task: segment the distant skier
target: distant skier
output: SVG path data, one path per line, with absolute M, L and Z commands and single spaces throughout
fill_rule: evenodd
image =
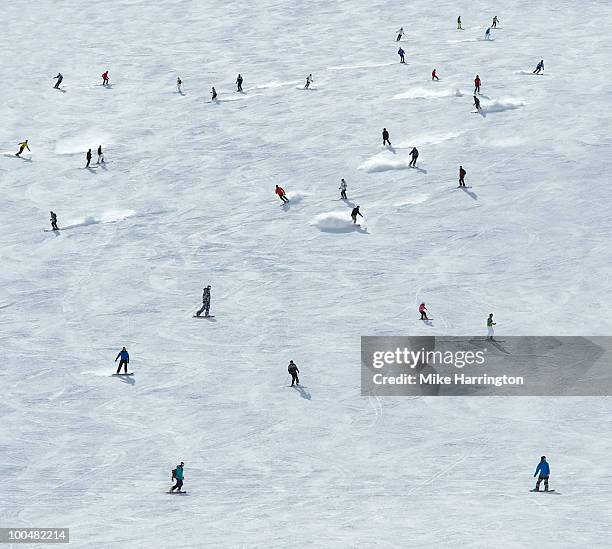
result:
M 97 160 L 97 164 L 103 164 L 105 163 L 104 156 L 101 145 L 100 144 L 97 150 L 98 159 Z
M 424 302 L 420 304 L 418 309 L 421 316 L 420 320 L 429 320 L 428 316 L 427 315 L 427 309 Z
M 493 20 L 492 21 L 492 28 L 497 28 L 497 24 L 499 21 L 497 16 L 494 16 Z
M 358 215 L 363 218 L 363 216 L 360 212 L 360 207 L 359 205 L 355 207 L 354 207 L 351 213 L 351 217 L 353 221 L 354 224 L 358 223 L 357 222 L 357 217 Z
M 311 83 L 313 82 L 313 78 L 311 73 L 307 76 L 306 81 L 304 88 L 307 89 L 309 88 Z
M 402 38 L 404 34 L 404 30 L 402 26 L 397 32 L 397 36 L 396 41 L 399 42 Z
M 88 168 L 90 167 L 90 163 L 92 158 L 92 154 L 91 149 L 88 149 L 86 156 L 87 163 L 86 164 L 86 168 Z
M 182 82 L 182 81 L 180 77 L 177 77 L 177 82 L 176 80 L 177 88 L 178 93 L 182 93 L 182 88 L 181 90 Z
M 109 84 L 109 74 L 107 69 L 101 76 L 103 80 L 102 85 L 104 86 L 108 86 Z
M 490 40 L 491 29 L 489 26 L 485 32 L 485 40 Z
M 211 91 L 211 95 L 212 99 L 211 99 L 213 102 L 216 101 L 217 97 L 217 93 L 214 86 L 213 86 Z
M 294 360 L 290 360 L 290 362 L 288 366 L 288 371 L 291 375 L 292 377 L 292 381 L 291 385 L 292 387 L 295 385 L 299 385 L 299 380 L 298 376 L 299 370 L 297 366 L 293 361 Z
M 460 164 L 459 171 L 459 187 L 465 187 L 465 183 L 464 179 L 467 173 L 465 169 Z
M 383 146 L 387 145 L 391 147 L 391 143 L 389 139 L 389 133 L 386 128 L 383 128 L 382 134 L 383 142 Z
M 237 91 L 239 92 L 243 92 L 242 86 L 243 80 L 242 76 L 239 74 L 238 74 L 236 82 L 237 86 Z
M 181 462 L 172 472 L 172 479 L 177 482 L 171 487 L 170 492 L 174 492 L 174 490 L 178 489 L 178 493 L 185 493 L 181 491 L 184 479 L 184 462 Z
M 119 366 L 117 370 L 116 374 L 119 374 L 122 367 L 123 365 L 124 369 L 124 373 L 126 374 L 128 373 L 127 368 L 128 363 L 129 365 L 129 354 L 125 346 L 122 349 L 118 354 L 115 360 L 116 363 L 118 359 L 120 359 Z
M 282 202 L 288 202 L 289 200 L 286 196 L 285 190 L 281 187 L 278 185 L 276 185 L 275 192 L 278 195 Z
M 347 196 L 346 192 L 347 188 L 347 184 L 344 178 L 343 179 L 342 177 L 341 182 L 339 189 L 341 190 L 340 197 L 341 195 L 341 199 L 347 200 Z
M 550 468 L 549 464 L 546 460 L 546 456 L 541 456 L 541 460 L 538 464 L 534 474 L 534 479 L 537 475 L 538 477 L 534 491 L 539 491 L 540 485 L 543 479 L 544 483 L 544 490 L 548 491 L 549 487 L 548 483 L 550 474 Z
M 463 30 L 462 27 L 462 25 L 461 16 L 458 16 L 457 21 L 457 30 Z
M 487 339 L 491 340 L 492 342 L 494 339 L 494 328 L 493 328 L 496 324 L 493 320 L 493 313 L 490 313 L 490 314 L 487 320 Z
M 409 154 L 410 154 L 411 158 L 412 158 L 409 164 L 410 167 L 415 167 L 416 169 L 416 164 L 419 154 L 419 153 L 416 147 L 413 147 Z
M 57 81 L 54 86 L 55 89 L 59 89 L 59 87 L 63 80 L 63 76 L 61 73 L 57 73 L 59 74 L 54 78 L 58 80 Z
M 200 316 L 203 311 L 205 317 L 210 317 L 209 313 L 211 296 L 211 286 L 209 285 L 203 289 L 202 302 L 202 306 L 196 313 L 197 318 Z
M 431 77 L 432 81 L 438 81 L 439 79 L 437 75 L 436 69 L 433 69 L 432 74 L 431 72 Z
M 405 64 L 405 60 L 404 55 L 405 57 L 405 51 L 400 47 L 397 52 L 400 57 L 400 63 L 401 63 Z
M 475 87 L 474 94 L 480 94 L 481 80 L 478 74 L 477 74 L 475 78 L 474 83 Z
M 28 143 L 28 141 L 27 139 L 17 145 L 19 146 L 19 150 L 15 155 L 15 156 L 20 157 L 26 147 L 28 151 L 30 151 Z
M 58 231 L 59 229 L 57 223 L 57 215 L 52 211 L 50 211 L 50 220 L 51 226 L 53 231 Z
M 478 112 L 479 110 L 480 112 L 481 107 L 479 98 L 475 95 L 473 97 L 474 101 L 474 105 Z
M 533 74 L 540 74 L 540 72 L 544 70 L 544 62 L 542 59 L 537 65 L 535 71 L 534 69 Z

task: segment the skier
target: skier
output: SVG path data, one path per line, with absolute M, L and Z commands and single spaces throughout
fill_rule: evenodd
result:
M 52 230 L 55 231 L 59 230 L 58 226 L 57 225 L 57 215 L 52 211 L 50 211 L 50 219 Z
M 476 97 L 476 95 L 473 96 L 474 102 L 474 106 L 476 107 L 477 111 L 480 111 L 481 107 L 479 98 Z
M 412 158 L 411 162 L 409 164 L 410 167 L 415 167 L 416 169 L 416 162 L 419 155 L 419 153 L 416 147 L 412 147 L 414 148 L 409 153 Z
M 291 375 L 292 377 L 292 381 L 291 385 L 293 388 L 294 384 L 299 385 L 299 380 L 298 376 L 299 370 L 297 366 L 293 361 L 294 360 L 290 360 L 290 362 L 288 366 L 288 371 Z
M 310 85 L 313 81 L 312 75 L 311 73 L 307 76 L 306 81 L 304 88 L 307 89 L 311 86 Z
M 467 172 L 466 171 L 463 167 L 463 166 L 460 165 L 459 170 L 459 187 L 465 187 L 465 183 L 464 179 Z
M 117 370 L 116 374 L 119 374 L 122 366 L 124 367 L 124 373 L 127 374 L 127 366 L 129 363 L 129 354 L 125 346 L 124 346 L 120 352 L 118 354 L 115 360 L 116 363 L 118 359 L 120 359 L 119 366 Z
M 431 72 L 432 81 L 438 81 L 439 79 L 436 72 L 436 69 L 433 69 L 432 74 Z
M 19 145 L 19 151 L 14 155 L 18 157 L 21 155 L 25 148 L 27 148 L 29 152 L 30 151 L 28 143 L 28 141 L 27 139 L 17 145 Z
M 354 208 L 353 209 L 351 213 L 351 217 L 355 225 L 357 222 L 357 215 L 358 215 L 363 218 L 363 215 L 359 212 L 360 207 L 359 205 Z
M 403 36 L 404 34 L 404 30 L 402 26 L 397 32 L 397 36 L 396 41 L 399 42 Z
M 102 85 L 104 86 L 108 86 L 109 84 L 109 77 L 108 70 L 101 75 L 101 76 L 103 80 Z
M 63 80 L 63 76 L 61 73 L 57 73 L 59 74 L 54 78 L 58 80 L 54 86 L 55 89 L 59 89 L 59 87 L 61 83 Z
M 497 24 L 499 21 L 497 16 L 494 16 L 492 23 L 492 28 L 497 28 Z
M 538 464 L 534 474 L 534 479 L 537 475 L 538 477 L 534 491 L 538 491 L 542 480 L 544 481 L 544 490 L 547 491 L 549 490 L 548 482 L 550 474 L 550 468 L 549 464 L 546 460 L 546 456 L 541 456 L 541 460 Z
M 178 493 L 185 493 L 181 491 L 184 479 L 184 462 L 181 462 L 172 472 L 172 480 L 174 480 L 177 482 L 170 488 L 170 493 L 174 492 L 175 489 L 178 489 Z
M 243 92 L 242 86 L 243 80 L 242 76 L 239 73 L 236 81 L 237 87 L 237 91 L 239 92 Z
M 341 179 L 341 184 L 339 188 L 341 190 L 340 197 L 341 195 L 341 199 L 347 200 L 347 196 L 346 192 L 347 188 L 347 184 L 344 178 Z
M 490 40 L 491 27 L 489 27 L 485 32 L 485 40 Z
M 211 296 L 210 291 L 212 286 L 208 285 L 207 287 L 203 288 L 202 303 L 202 307 L 195 313 L 198 318 L 203 311 L 205 317 L 209 317 L 210 302 Z
M 281 187 L 278 185 L 276 185 L 275 192 L 278 195 L 282 202 L 288 202 L 289 200 L 286 196 L 285 190 Z
M 389 139 L 389 133 L 386 128 L 383 128 L 382 135 L 383 141 L 383 145 L 384 147 L 387 143 L 390 147 L 391 145 L 391 143 Z
M 462 25 L 461 16 L 458 16 L 457 21 L 457 30 L 463 30 L 462 27 Z
M 91 149 L 88 149 L 87 154 L 86 152 L 86 157 L 87 161 L 86 168 L 88 168 L 90 167 L 90 163 L 92 158 L 92 154 Z
M 534 69 L 533 74 L 540 74 L 540 72 L 544 70 L 544 62 L 542 59 L 537 65 L 535 71 Z
M 492 341 L 494 340 L 494 330 L 493 326 L 497 325 L 496 324 L 493 320 L 493 313 L 490 313 L 490 314 L 487 320 L 487 327 L 488 331 L 487 338 L 488 339 Z
M 420 304 L 418 309 L 420 314 L 421 314 L 421 320 L 429 320 L 429 318 L 427 316 L 427 309 L 424 302 Z
M 181 90 L 182 82 L 182 81 L 180 77 L 177 77 L 177 82 L 176 80 L 177 85 L 177 89 L 178 93 L 182 93 L 182 88 Z
M 477 74 L 474 81 L 475 88 L 474 93 L 475 95 L 476 93 L 480 94 L 481 80 L 478 74 Z
M 216 101 L 217 97 L 217 93 L 213 85 L 211 92 L 212 100 L 212 101 Z
M 405 51 L 400 47 L 397 52 L 400 57 L 400 63 L 405 63 L 404 54 L 405 56 Z
M 97 160 L 97 164 L 103 164 L 105 163 L 104 156 L 102 151 L 102 147 L 100 144 L 97 150 L 98 159 Z

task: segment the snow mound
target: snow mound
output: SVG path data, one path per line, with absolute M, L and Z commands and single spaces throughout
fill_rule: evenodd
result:
M 258 85 L 247 89 L 268 89 L 279 88 L 285 86 L 293 85 L 298 84 L 302 80 L 293 80 L 291 81 L 273 81 L 266 83 Z
M 321 232 L 344 233 L 353 232 L 361 228 L 353 223 L 348 210 L 329 212 L 319 214 L 313 218 L 310 224 L 317 227 Z
M 352 65 L 334 66 L 328 67 L 328 70 L 355 70 L 372 68 L 376 68 L 394 65 L 399 64 L 396 62 L 387 62 L 385 63 L 377 63 L 357 65 Z
M 416 88 L 400 93 L 392 97 L 393 100 L 410 99 L 432 99 L 456 96 L 461 96 L 462 95 L 459 90 L 447 89 L 436 89 L 434 90 L 422 88 Z
M 420 194 L 407 198 L 401 200 L 401 201 L 394 204 L 395 207 L 400 207 L 419 204 L 424 202 L 428 199 L 428 195 L 424 194 Z
M 124 210 L 122 211 L 109 211 L 97 216 L 89 216 L 69 222 L 69 224 L 64 226 L 60 225 L 60 229 L 62 230 L 98 224 L 105 223 L 110 223 L 117 222 L 132 216 L 136 213 L 134 210 Z
M 55 154 L 62 155 L 81 154 L 86 152 L 90 147 L 94 152 L 98 145 L 102 145 L 104 151 L 112 141 L 108 133 L 94 130 L 87 130 L 87 131 L 75 134 L 58 140 L 55 145 Z
M 308 194 L 301 191 L 292 191 L 286 193 L 287 198 L 294 204 L 301 202 L 307 195 Z
M 408 157 L 404 158 L 390 157 L 385 154 L 381 154 L 372 157 L 363 162 L 357 169 L 372 173 L 394 170 L 399 170 L 410 169 L 409 164 L 412 158 Z
M 482 108 L 485 112 L 490 113 L 500 112 L 517 109 L 527 104 L 522 100 L 513 98 L 501 98 L 501 99 L 489 101 L 485 102 L 482 106 Z

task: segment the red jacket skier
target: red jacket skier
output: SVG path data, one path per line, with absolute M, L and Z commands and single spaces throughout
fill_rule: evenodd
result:
M 438 75 L 437 77 L 436 69 L 434 69 L 431 74 L 432 78 L 432 82 L 434 80 L 439 80 Z
M 419 305 L 419 311 L 421 315 L 421 320 L 429 320 L 427 316 L 427 309 L 424 302 Z
M 480 93 L 481 80 L 478 74 L 476 77 L 474 81 L 475 86 L 475 90 L 474 93 Z
M 277 194 L 282 201 L 284 202 L 288 202 L 288 198 L 286 196 L 285 190 L 281 187 L 278 185 L 276 185 L 275 194 Z
M 108 85 L 109 79 L 108 70 L 101 75 L 103 82 L 102 84 L 103 86 Z

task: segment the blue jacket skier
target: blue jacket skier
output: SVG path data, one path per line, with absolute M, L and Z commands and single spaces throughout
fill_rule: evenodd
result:
M 172 480 L 176 481 L 175 485 L 171 487 L 170 492 L 174 492 L 175 489 L 178 489 L 178 493 L 182 493 L 181 489 L 183 485 L 184 477 L 184 462 L 181 462 L 172 472 Z
M 405 52 L 405 51 L 400 47 L 397 52 L 400 57 L 400 63 L 405 63 L 405 58 L 404 60 Z
M 545 456 L 542 456 L 540 461 L 537 466 L 536 470 L 534 474 L 534 478 L 538 475 L 538 479 L 536 483 L 535 491 L 539 491 L 539 487 L 543 479 L 544 483 L 545 491 L 548 491 L 548 481 L 550 473 L 550 467 L 547 461 Z
M 59 74 L 54 78 L 58 80 L 54 86 L 55 89 L 59 89 L 59 87 L 63 80 L 63 76 L 61 73 L 57 73 Z
M 537 65 L 535 71 L 534 69 L 533 74 L 540 74 L 540 72 L 544 70 L 544 62 L 542 59 Z
M 486 29 L 485 36 L 485 40 L 490 40 L 491 29 L 490 27 Z
M 126 375 L 127 373 L 127 366 L 129 363 L 129 354 L 126 349 L 126 347 L 122 347 L 122 349 L 118 354 L 115 360 L 116 363 L 118 359 L 120 359 L 119 366 L 116 373 L 119 374 L 122 366 L 124 367 L 124 371 Z

